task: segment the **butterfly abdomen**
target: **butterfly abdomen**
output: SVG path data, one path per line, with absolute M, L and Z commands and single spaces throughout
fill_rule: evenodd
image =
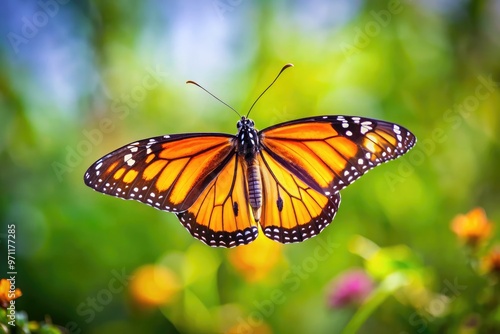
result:
M 248 165 L 247 169 L 248 185 L 248 197 L 250 206 L 252 207 L 254 218 L 256 221 L 260 221 L 260 217 L 262 202 L 262 185 L 260 168 L 256 159 L 252 164 Z

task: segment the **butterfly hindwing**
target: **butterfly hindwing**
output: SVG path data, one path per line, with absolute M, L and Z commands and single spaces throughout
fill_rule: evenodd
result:
M 263 198 L 262 215 L 259 223 L 262 227 L 263 233 L 268 237 L 282 243 L 289 243 L 300 242 L 318 234 L 333 220 L 340 204 L 340 193 L 327 194 L 323 192 L 319 192 L 306 184 L 291 171 L 285 169 L 271 156 L 267 152 L 263 151 L 260 158 L 260 163 L 262 172 Z
M 95 162 L 87 171 L 84 177 L 85 184 L 100 192 L 122 198 L 136 200 L 165 211 L 174 212 L 184 211 L 193 204 L 207 185 L 211 182 L 224 166 L 235 154 L 233 145 L 231 140 L 233 136 L 221 134 L 185 134 L 181 135 L 163 136 L 138 141 L 124 146 L 114 151 Z
M 320 116 L 302 119 L 276 125 L 260 131 L 262 148 L 284 168 L 295 175 L 305 183 L 319 192 L 325 192 L 334 193 L 346 187 L 372 168 L 382 163 L 396 158 L 407 152 L 415 143 L 415 138 L 413 134 L 404 128 L 392 123 L 366 118 L 346 116 Z
M 195 202 L 188 210 L 177 214 L 180 221 L 194 237 L 211 246 L 228 247 L 233 247 L 242 244 L 247 244 L 254 240 L 258 234 L 258 230 L 257 225 L 251 213 L 247 198 L 247 183 L 242 162 L 239 158 L 235 155 L 224 167 L 215 179 L 208 185 Z

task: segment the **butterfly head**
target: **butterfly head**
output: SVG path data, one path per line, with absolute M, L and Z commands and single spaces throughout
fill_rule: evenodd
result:
M 260 148 L 260 142 L 258 132 L 254 127 L 255 125 L 254 121 L 243 116 L 237 123 L 238 134 L 236 135 L 237 141 L 237 150 L 239 154 L 244 156 L 248 160 L 253 160 L 253 159 Z
M 237 127 L 238 131 L 240 131 L 245 128 L 251 128 L 253 129 L 255 125 L 254 121 L 244 116 L 242 116 L 240 120 L 237 123 Z

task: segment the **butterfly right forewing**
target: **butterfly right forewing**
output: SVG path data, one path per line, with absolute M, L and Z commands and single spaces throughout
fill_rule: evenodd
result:
M 382 163 L 399 157 L 413 147 L 416 141 L 415 137 L 410 131 L 396 124 L 373 119 L 347 116 L 319 116 L 297 120 L 276 125 L 261 131 L 263 149 L 286 169 L 293 173 L 304 182 L 317 191 L 331 193 L 339 191 L 356 180 L 369 170 Z

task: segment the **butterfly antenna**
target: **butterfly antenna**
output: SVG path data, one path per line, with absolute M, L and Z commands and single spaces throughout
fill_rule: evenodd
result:
M 260 94 L 251 106 L 246 116 L 247 118 L 254 106 L 257 102 L 264 94 L 276 81 L 282 73 L 285 70 L 290 67 L 293 67 L 294 65 L 290 63 L 284 65 L 278 74 L 268 87 Z
M 188 84 L 193 84 L 197 86 L 202 89 L 217 100 L 232 110 L 239 116 L 241 117 L 241 115 L 232 107 L 220 99 L 203 87 L 197 83 L 193 81 L 189 80 L 185 82 Z

